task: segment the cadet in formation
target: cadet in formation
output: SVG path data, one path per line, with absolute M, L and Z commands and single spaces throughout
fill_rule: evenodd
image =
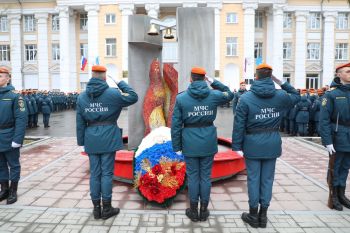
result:
M 279 127 L 283 116 L 283 112 L 291 108 L 300 100 L 300 96 L 296 90 L 287 82 L 283 82 L 279 80 L 272 75 L 272 67 L 266 64 L 262 64 L 256 67 L 256 79 L 252 85 L 250 91 L 241 96 L 237 106 L 234 121 L 232 140 L 232 150 L 244 156 L 247 170 L 247 179 L 249 202 L 249 213 L 242 213 L 242 220 L 254 228 L 259 227 L 265 228 L 267 223 L 267 212 L 272 196 L 272 188 L 274 179 L 276 159 L 281 155 L 281 138 L 279 132 Z M 282 90 L 276 90 L 274 82 L 281 86 Z
M 306 94 L 307 94 L 307 90 L 306 89 L 302 89 L 301 92 L 301 99 L 298 104 L 297 102 L 296 109 L 296 116 L 295 121 L 297 125 L 298 131 L 299 136 L 307 136 L 308 128 L 308 124 L 310 116 L 309 117 L 310 113 L 309 112 L 311 107 L 311 103 Z
M 206 77 L 206 71 L 200 67 L 194 67 L 191 71 L 191 83 L 186 91 L 178 94 L 176 101 L 172 118 L 171 134 L 173 150 L 178 154 L 182 153 L 184 155 L 186 164 L 186 171 L 188 182 L 188 190 L 190 202 L 190 208 L 186 209 L 186 216 L 193 221 L 206 221 L 209 215 L 208 206 L 210 196 L 211 182 L 210 178 L 214 156 L 218 151 L 216 126 L 212 125 L 217 113 L 217 107 L 226 103 L 232 100 L 234 95 L 229 88 L 218 81 L 211 78 Z M 214 90 L 209 89 L 207 82 L 208 82 Z M 200 201 L 200 210 L 198 214 L 198 204 Z
M 241 82 L 240 85 L 240 87 L 237 93 L 235 93 L 233 101 L 233 113 L 235 113 L 237 105 L 238 102 L 241 96 L 242 95 L 247 92 L 246 85 L 246 83 L 245 82 Z
M 346 183 L 350 166 L 350 63 L 336 67 L 336 77 L 331 85 L 332 90 L 326 93 L 322 99 L 319 125 L 320 129 L 319 129 L 323 145 L 325 145 L 330 156 L 330 164 L 328 176 L 328 183 L 330 187 L 330 193 L 329 206 L 334 209 L 341 211 L 343 207 L 350 208 L 350 201 L 345 195 Z
M 88 82 L 86 90 L 79 95 L 77 102 L 76 122 L 77 126 L 77 141 L 79 146 L 84 146 L 85 150 L 89 157 L 90 165 L 90 194 L 94 206 L 93 213 L 95 219 L 107 219 L 119 213 L 119 208 L 114 208 L 111 206 L 112 194 L 112 184 L 115 156 L 116 151 L 122 149 L 123 145 L 121 131 L 117 124 L 118 118 L 123 108 L 133 104 L 137 102 L 138 98 L 137 94 L 124 81 L 114 80 L 120 90 L 109 87 L 106 81 L 106 68 L 102 66 L 92 66 L 92 77 Z M 103 209 L 101 212 L 101 200 L 102 199 Z
M 10 84 L 10 74 L 8 70 L 0 67 L 0 145 L 0 182 L 1 186 L 0 197 L 0 201 L 7 199 L 7 204 L 11 204 L 17 202 L 17 190 L 20 177 L 21 168 L 19 159 L 20 155 L 20 148 L 23 143 L 27 121 L 27 114 L 24 99 L 18 94 L 14 92 L 15 88 Z
M 49 92 L 45 91 L 42 96 L 39 100 L 41 111 L 43 115 L 43 123 L 45 128 L 46 128 L 50 127 L 49 123 L 50 115 L 53 110 L 53 104 L 52 100 L 48 95 L 48 93 Z

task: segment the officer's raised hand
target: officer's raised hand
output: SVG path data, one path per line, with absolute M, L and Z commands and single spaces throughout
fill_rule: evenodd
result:
M 121 80 L 122 82 L 122 79 L 117 77 L 108 76 L 109 78 L 115 82 L 115 84 L 117 84 L 118 85 Z
M 283 80 L 278 79 L 278 78 L 273 75 L 271 77 L 274 82 L 280 86 L 284 83 Z

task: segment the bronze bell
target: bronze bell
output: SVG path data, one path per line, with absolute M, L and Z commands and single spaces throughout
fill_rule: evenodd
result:
M 164 34 L 164 39 L 174 39 L 174 35 L 172 33 L 172 29 L 170 28 L 166 28 L 165 35 Z
M 157 29 L 155 24 L 151 24 L 150 28 L 148 32 L 148 35 L 155 36 L 159 35 L 159 31 Z

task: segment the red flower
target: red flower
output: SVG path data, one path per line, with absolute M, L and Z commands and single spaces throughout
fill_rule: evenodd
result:
M 163 170 L 161 166 L 158 164 L 156 165 L 152 168 L 152 173 L 156 175 L 157 177 L 159 174 L 163 174 Z

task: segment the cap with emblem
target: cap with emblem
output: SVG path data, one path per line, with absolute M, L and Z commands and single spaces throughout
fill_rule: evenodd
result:
M 271 66 L 265 63 L 263 63 L 259 65 L 256 67 L 256 70 L 263 69 L 268 69 L 273 70 Z
M 338 72 L 338 70 L 343 68 L 346 67 L 350 67 L 350 63 L 346 63 L 348 64 L 344 64 L 337 66 L 335 72 Z
M 99 65 L 96 65 L 92 66 L 92 71 L 95 72 L 106 72 L 107 71 L 106 67 Z
M 206 73 L 205 69 L 201 67 L 194 67 L 191 69 L 191 73 L 201 75 L 205 75 Z
M 0 67 L 0 73 L 5 73 L 10 74 L 9 70 L 8 69 L 4 67 Z

